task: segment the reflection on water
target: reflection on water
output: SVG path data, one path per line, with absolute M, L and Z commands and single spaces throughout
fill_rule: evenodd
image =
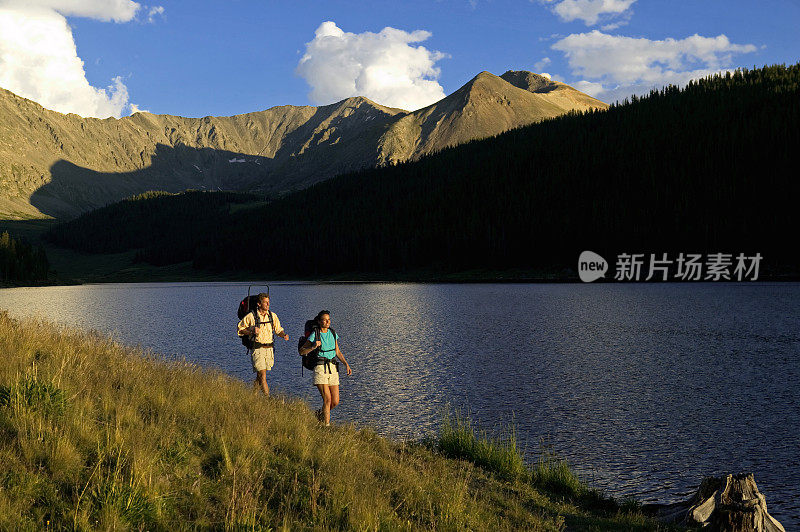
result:
M 341 342 L 353 356 L 353 364 L 357 371 L 367 373 L 354 384 L 354 394 L 369 400 L 355 402 L 351 406 L 354 419 L 366 419 L 379 420 L 376 427 L 385 432 L 391 432 L 401 419 L 416 419 L 420 422 L 414 425 L 414 437 L 432 431 L 431 421 L 437 419 L 436 411 L 440 404 L 430 393 L 437 388 L 436 380 L 440 375 L 435 363 L 437 355 L 426 339 L 433 339 L 437 332 L 436 325 L 428 317 L 436 301 L 423 285 L 388 285 L 376 284 L 359 287 L 358 294 L 352 298 L 352 312 L 343 312 L 350 317 L 361 316 L 360 324 L 353 322 L 345 331 L 359 331 Z
M 368 425 L 391 436 L 417 438 L 434 433 L 444 408 L 467 408 L 482 425 L 491 428 L 513 420 L 531 459 L 545 445 L 571 462 L 593 484 L 616 496 L 634 494 L 644 501 L 681 499 L 695 488 L 704 475 L 752 470 L 773 514 L 789 529 L 800 522 L 800 415 L 798 411 L 800 364 L 800 284 L 673 284 L 563 285 L 272 284 L 272 307 L 292 337 L 290 342 L 277 341 L 276 365 L 268 375 L 271 388 L 319 402 L 308 371 L 302 376 L 295 345 L 304 323 L 324 307 L 332 312 L 332 321 L 355 375 L 343 378 L 341 403 L 333 418 Z M 215 366 L 241 379 L 252 380 L 249 358 L 235 336 L 236 308 L 248 285 L 231 283 L 108 285 L 1 290 L 0 305 L 14 315 L 39 314 L 62 323 L 111 333 L 119 340 Z

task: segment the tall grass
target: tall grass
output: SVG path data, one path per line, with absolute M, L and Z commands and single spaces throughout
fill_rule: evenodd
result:
M 436 446 L 443 455 L 453 458 L 467 460 L 507 480 L 523 479 L 552 494 L 572 499 L 576 499 L 592 490 L 570 468 L 567 462 L 548 452 L 542 453 L 535 464 L 531 467 L 526 463 L 523 452 L 519 449 L 515 427 L 510 423 L 494 434 L 477 427 L 469 416 L 460 411 L 452 412 L 444 412 Z
M 591 487 L 570 468 L 567 462 L 548 451 L 542 452 L 534 465 L 526 463 L 523 452 L 519 448 L 515 427 L 511 423 L 492 434 L 476 425 L 469 416 L 460 411 L 448 412 L 444 413 L 435 448 L 445 456 L 469 461 L 507 481 L 516 481 L 529 484 L 552 500 L 575 505 L 594 514 L 611 517 L 605 521 L 589 520 L 573 516 L 572 525 L 616 529 L 646 529 L 659 526 L 649 521 L 641 513 L 641 506 L 633 499 L 628 498 L 620 502 L 603 494 L 600 490 Z
M 511 425 L 502 433 L 498 436 L 490 436 L 486 431 L 476 428 L 468 416 L 460 412 L 452 413 L 447 412 L 444 416 L 439 433 L 438 448 L 444 455 L 452 458 L 465 459 L 499 475 L 504 479 L 511 480 L 527 476 L 529 472 L 518 446 L 515 427 Z
M 539 487 L 551 493 L 567 497 L 574 500 L 589 490 L 588 486 L 571 470 L 566 460 L 560 459 L 549 453 L 545 452 L 538 459 L 532 470 L 532 482 Z
M 347 426 L 321 427 L 305 403 L 287 398 L 285 403 L 253 392 L 250 385 L 184 361 L 171 361 L 142 350 L 121 346 L 105 336 L 60 328 L 39 320 L 16 321 L 0 313 L 0 530 L 172 530 L 195 529 L 246 530 L 559 530 L 577 515 L 591 523 L 604 523 L 605 517 L 548 497 L 519 475 L 520 465 L 511 458 L 515 442 L 503 459 L 474 446 L 485 461 L 480 468 L 469 462 L 451 460 L 423 446 L 391 442 L 368 430 Z

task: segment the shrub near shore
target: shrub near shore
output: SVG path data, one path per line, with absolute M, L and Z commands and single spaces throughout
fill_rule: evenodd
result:
M 559 530 L 564 528 L 619 529 L 654 529 L 658 526 L 635 513 L 624 513 L 614 505 L 605 509 L 582 507 L 580 499 L 536 488 L 535 474 L 506 475 L 476 465 L 471 461 L 448 458 L 426 445 L 397 443 L 378 436 L 371 430 L 345 425 L 329 428 L 318 425 L 304 401 L 266 399 L 238 380 L 184 361 L 171 361 L 139 349 L 124 347 L 102 335 L 65 329 L 40 320 L 15 320 L 0 311 L 0 529 L 135 529 L 168 530 L 194 528 L 269 530 L 274 529 L 415 529 L 502 529 Z

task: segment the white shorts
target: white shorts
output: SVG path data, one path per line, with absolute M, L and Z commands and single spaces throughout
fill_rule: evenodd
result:
M 252 351 L 252 366 L 255 373 L 262 370 L 270 370 L 274 364 L 274 352 L 272 347 L 261 347 Z
M 339 374 L 335 364 L 332 361 L 329 365 L 323 364 L 319 364 L 315 366 L 313 377 L 313 385 L 323 384 L 331 386 L 339 386 Z

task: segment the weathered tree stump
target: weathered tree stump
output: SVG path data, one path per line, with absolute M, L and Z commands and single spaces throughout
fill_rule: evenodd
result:
M 758 490 L 753 475 L 749 473 L 719 477 L 708 477 L 704 479 L 694 496 L 686 502 L 664 505 L 645 505 L 643 509 L 663 522 L 692 526 L 708 526 L 710 531 L 729 532 L 785 532 L 783 526 L 768 513 L 765 498 Z

